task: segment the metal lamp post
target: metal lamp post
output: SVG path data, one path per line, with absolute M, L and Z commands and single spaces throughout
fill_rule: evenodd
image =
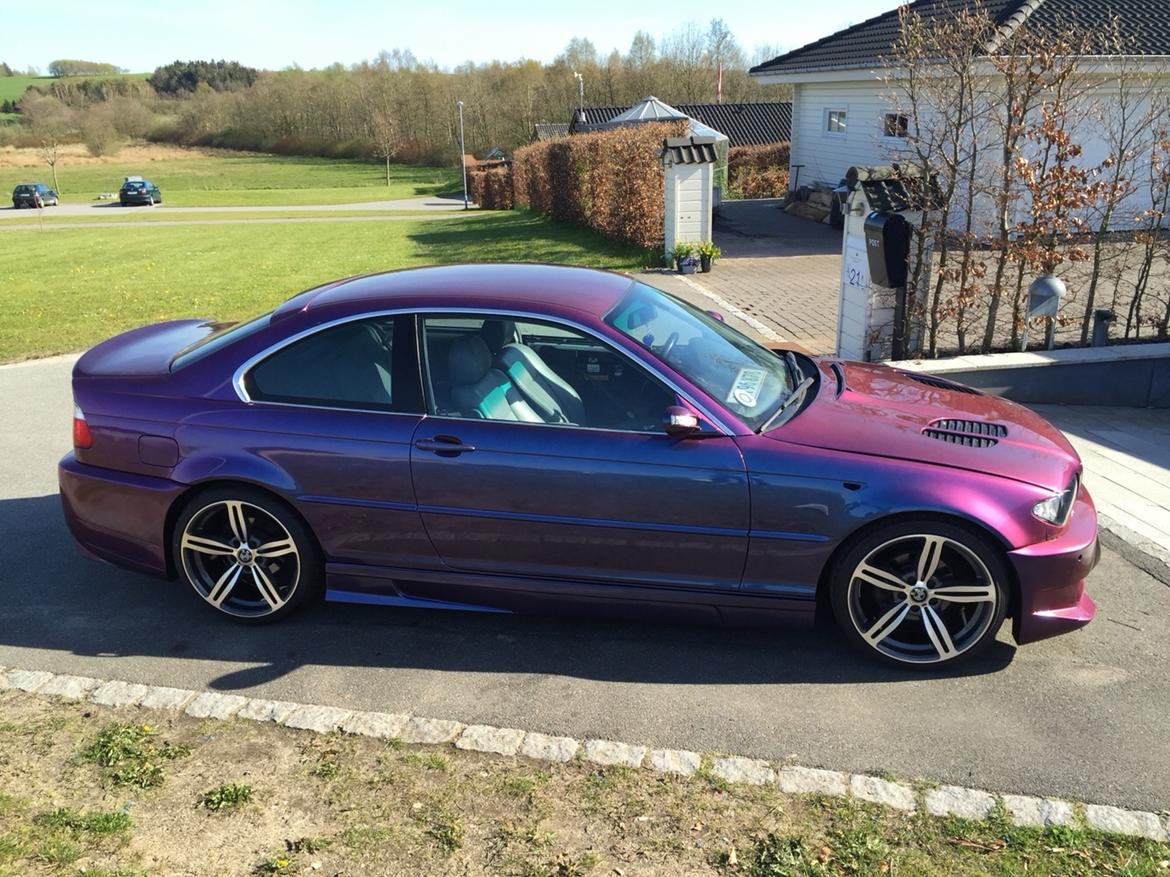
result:
M 467 182 L 466 153 L 464 144 L 463 101 L 458 100 L 457 103 L 459 118 L 459 137 L 463 183 L 463 197 L 465 210 L 469 209 Z

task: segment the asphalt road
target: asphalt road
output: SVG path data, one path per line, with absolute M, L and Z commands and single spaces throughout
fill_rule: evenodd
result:
M 69 444 L 69 357 L 0 368 L 0 665 L 5 665 L 374 710 L 394 711 L 557 733 L 774 758 L 843 770 L 891 773 L 1012 792 L 1055 795 L 1149 809 L 1170 808 L 1170 589 L 1107 550 L 1090 586 L 1101 613 L 1085 631 L 1015 650 L 1006 629 L 990 654 L 959 677 L 929 677 L 879 667 L 856 656 L 831 632 L 786 633 L 325 605 L 270 628 L 246 628 L 216 619 L 181 588 L 85 560 L 73 552 L 58 507 L 54 464 Z
M 44 217 L 65 216 L 104 216 L 109 214 L 130 215 L 150 210 L 164 212 L 168 215 L 237 212 L 257 213 L 270 212 L 291 213 L 300 212 L 359 211 L 363 210 L 376 211 L 438 212 L 463 210 L 462 196 L 434 195 L 432 196 L 341 204 L 311 204 L 282 206 L 262 205 L 187 207 L 163 204 L 152 207 L 142 206 L 121 207 L 117 200 L 88 202 L 63 201 L 59 206 L 44 208 Z M 0 204 L 0 219 L 35 221 L 38 212 L 28 209 L 16 209 L 9 204 Z

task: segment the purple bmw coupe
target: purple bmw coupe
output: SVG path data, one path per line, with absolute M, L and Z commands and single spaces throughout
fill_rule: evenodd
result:
M 782 620 L 806 624 L 830 612 L 850 640 L 880 659 L 904 665 L 948 665 L 973 656 L 994 639 L 1006 616 L 1019 644 L 1080 628 L 1095 614 L 1083 582 L 1098 560 L 1096 516 L 1076 454 L 1060 432 L 1025 408 L 957 384 L 881 366 L 765 349 L 709 314 L 622 274 L 535 265 L 471 265 L 421 269 L 347 279 L 309 290 L 248 323 L 172 321 L 120 334 L 83 355 L 74 369 L 74 446 L 59 469 L 64 516 L 83 551 L 114 564 L 186 582 L 199 599 L 228 617 L 253 622 L 276 619 L 317 598 L 375 604 L 484 610 L 641 613 L 646 618 L 750 623 Z

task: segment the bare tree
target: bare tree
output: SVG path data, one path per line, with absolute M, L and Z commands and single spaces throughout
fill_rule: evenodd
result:
M 28 121 L 28 126 L 37 143 L 37 154 L 50 168 L 53 180 L 53 189 L 61 194 L 57 174 L 57 167 L 62 154 L 62 147 L 74 133 L 77 127 L 76 112 L 53 97 L 35 96 L 23 98 L 20 103 L 21 111 Z
M 926 274 L 932 247 L 937 272 L 926 296 L 925 313 L 916 316 L 925 322 L 925 346 L 930 356 L 937 356 L 943 323 L 955 315 L 961 352 L 965 347 L 965 308 L 973 300 L 980 269 L 974 258 L 977 178 L 987 135 L 987 77 L 979 68 L 978 54 L 994 31 L 994 22 L 982 8 L 964 9 L 944 19 L 927 21 L 907 6 L 900 11 L 900 34 L 886 62 L 885 81 L 890 92 L 893 122 L 891 157 L 915 168 L 918 179 L 937 181 L 918 190 L 925 202 L 915 205 L 924 218 L 916 227 L 910 287 L 916 290 L 925 288 L 931 279 Z

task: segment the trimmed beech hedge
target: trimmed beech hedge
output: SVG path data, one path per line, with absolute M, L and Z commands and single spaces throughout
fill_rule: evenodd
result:
M 648 249 L 660 247 L 663 242 L 664 193 L 660 154 L 664 138 L 686 135 L 685 122 L 635 125 L 535 143 L 514 151 L 512 168 L 515 204 L 547 214 L 553 218 L 589 227 L 606 236 Z
M 470 200 L 484 210 L 510 210 L 514 206 L 512 172 L 506 162 L 480 163 L 473 160 L 467 165 L 468 191 Z
M 789 143 L 771 145 L 735 147 L 729 150 L 728 167 L 729 190 L 733 197 L 746 199 L 759 198 L 782 197 L 787 193 L 789 177 Z

